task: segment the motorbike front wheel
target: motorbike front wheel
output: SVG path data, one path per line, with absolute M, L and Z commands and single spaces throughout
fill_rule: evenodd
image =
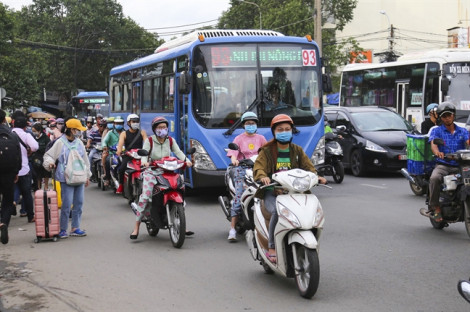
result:
M 171 221 L 172 225 L 169 229 L 170 233 L 170 238 L 174 247 L 179 249 L 183 244 L 185 239 L 186 231 L 186 226 L 184 208 L 182 203 L 170 202 L 170 215 L 169 217 Z
M 465 209 L 464 214 L 464 222 L 465 226 L 468 236 L 470 236 L 470 198 L 467 197 L 465 201 L 464 208 Z
M 314 296 L 318 288 L 319 282 L 320 272 L 320 268 L 318 255 L 316 250 L 312 249 L 309 249 L 304 246 L 299 244 L 295 244 L 293 248 L 296 248 L 297 263 L 298 265 L 295 269 L 295 277 L 298 290 L 300 295 L 305 298 L 310 298 Z
M 334 170 L 333 174 L 333 178 L 336 183 L 338 183 L 338 184 L 342 182 L 344 178 L 344 167 L 342 163 L 342 162 L 339 161 L 333 165 L 333 170 Z
M 446 224 L 446 222 L 444 221 L 439 222 L 435 221 L 433 217 L 431 217 L 429 218 L 431 223 L 433 227 L 434 228 L 440 230 L 444 228 Z

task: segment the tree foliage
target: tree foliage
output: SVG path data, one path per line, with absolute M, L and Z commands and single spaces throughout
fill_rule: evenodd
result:
M 259 29 L 259 14 L 261 9 L 262 28 L 278 31 L 286 35 L 300 37 L 310 34 L 313 38 L 315 13 L 314 0 L 280 0 L 276 1 L 266 0 L 250 0 L 257 5 L 239 0 L 232 0 L 230 8 L 222 14 L 218 26 L 223 29 Z M 350 56 L 348 52 L 353 51 L 361 50 L 358 46 L 356 41 L 351 38 L 338 42 L 335 38 L 335 31 L 343 29 L 346 24 L 352 20 L 353 16 L 353 10 L 356 6 L 357 0 L 322 0 L 322 26 L 328 22 L 334 21 L 334 28 L 322 29 L 322 50 L 323 58 L 332 71 L 338 66 L 348 62 Z
M 115 0 L 33 0 L 33 4 L 17 12 L 7 12 L 13 19 L 12 45 L 16 53 L 10 53 L 10 63 L 20 62 L 16 66 L 12 66 L 10 75 L 21 75 L 29 71 L 36 84 L 32 84 L 24 79 L 18 83 L 30 86 L 37 98 L 42 88 L 52 91 L 57 91 L 69 97 L 74 92 L 79 89 L 92 90 L 105 90 L 110 69 L 115 66 L 132 60 L 141 56 L 150 54 L 162 42 L 139 26 L 131 19 L 124 16 L 121 5 Z M 22 90 L 15 94 L 15 99 L 22 100 L 27 98 Z M 14 90 L 10 85 L 9 89 Z

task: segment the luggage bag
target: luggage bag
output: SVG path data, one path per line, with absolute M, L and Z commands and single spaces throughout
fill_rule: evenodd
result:
M 60 227 L 60 217 L 58 207 L 58 203 L 57 192 L 54 190 L 37 190 L 34 195 L 35 215 L 36 238 L 33 242 L 38 243 L 44 239 L 52 239 L 53 241 L 57 241 L 59 237 Z

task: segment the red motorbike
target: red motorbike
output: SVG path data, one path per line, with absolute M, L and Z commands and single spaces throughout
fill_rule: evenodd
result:
M 185 204 L 184 198 L 185 186 L 183 175 L 174 171 L 179 169 L 184 170 L 186 167 L 186 162 L 174 157 L 170 156 L 151 162 L 150 167 L 153 170 L 158 170 L 162 172 L 157 175 L 157 182 L 153 188 L 150 212 L 150 216 L 144 216 L 142 220 L 146 225 L 149 236 L 156 236 L 160 229 L 169 229 L 170 237 L 172 243 L 175 248 L 180 248 L 184 242 L 186 234 L 186 225 L 184 208 Z M 144 150 L 139 150 L 139 155 L 144 156 L 149 153 Z M 195 149 L 191 147 L 189 154 L 195 153 Z
M 124 190 L 122 195 L 128 200 L 129 204 L 135 201 L 138 201 L 138 198 L 141 193 L 142 189 L 142 182 L 141 175 L 142 171 L 141 158 L 143 157 L 138 154 L 139 149 L 132 149 L 125 152 L 125 155 L 130 157 L 132 159 L 127 163 L 127 167 L 125 171 L 123 183 Z

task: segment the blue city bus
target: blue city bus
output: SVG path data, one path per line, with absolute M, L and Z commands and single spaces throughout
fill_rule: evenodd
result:
M 322 163 L 324 158 L 324 138 L 322 92 L 324 78 L 322 72 L 320 56 L 317 44 L 309 37 L 289 37 L 277 32 L 265 30 L 199 30 L 161 45 L 153 54 L 113 68 L 110 73 L 109 89 L 111 110 L 110 115 L 125 117 L 132 112 L 140 116 L 142 128 L 151 136 L 151 120 L 157 116 L 163 116 L 169 120 L 169 133 L 185 152 L 191 147 L 197 148 L 192 158 L 194 166 L 185 172 L 185 181 L 192 188 L 222 186 L 224 174 L 229 162 L 224 149 L 242 131 L 240 118 L 245 111 L 254 111 L 259 117 L 258 132 L 271 140 L 270 122 L 274 116 L 281 113 L 288 114 L 294 121 L 297 130 L 292 141 L 303 147 L 315 165 Z M 281 106 L 271 109 L 273 99 L 271 91 L 277 88 L 280 94 Z
M 89 116 L 95 116 L 100 113 L 104 116 L 108 116 L 110 108 L 109 103 L 109 96 L 107 92 L 101 91 L 83 91 L 85 92 L 80 92 L 75 96 L 72 97 L 71 103 L 73 111 L 70 114 L 79 118 L 83 118 Z

